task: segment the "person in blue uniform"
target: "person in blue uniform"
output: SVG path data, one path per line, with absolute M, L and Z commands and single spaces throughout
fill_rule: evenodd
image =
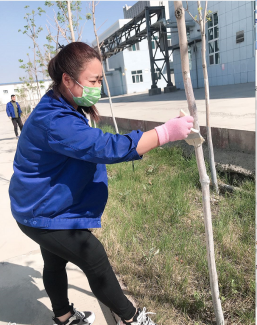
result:
M 106 165 L 141 159 L 144 153 L 165 143 L 186 138 L 193 125 L 193 118 L 189 116 L 172 119 L 152 130 L 145 132 L 135 130 L 125 135 L 104 133 L 100 129 L 90 127 L 84 111 L 97 121 L 100 116 L 94 104 L 100 99 L 102 78 L 102 65 L 99 53 L 83 42 L 75 42 L 67 45 L 49 62 L 48 71 L 53 82 L 51 88 L 42 98 L 25 123 L 18 143 L 14 161 L 14 173 L 11 179 L 9 190 L 12 214 L 21 230 L 33 240 L 39 244 L 44 262 L 43 279 L 45 289 L 51 301 L 54 314 L 53 319 L 56 325 L 71 324 L 92 324 L 95 318 L 93 312 L 79 312 L 69 303 L 66 267 L 67 262 L 71 262 L 78 266 L 86 275 L 94 296 L 121 317 L 120 324 L 154 325 L 155 323 L 147 316 L 146 309 L 137 308 L 126 298 L 121 289 L 102 245 L 89 229 L 101 227 L 101 219 L 108 197 L 108 190 Z
M 22 131 L 23 125 L 21 118 L 22 112 L 20 106 L 18 102 L 16 102 L 16 97 L 15 95 L 11 95 L 11 101 L 7 103 L 6 107 L 6 111 L 7 115 L 10 119 L 12 122 L 14 127 L 14 131 L 17 139 L 18 137 L 19 139 L 18 130 L 18 125 L 20 129 L 20 133 Z

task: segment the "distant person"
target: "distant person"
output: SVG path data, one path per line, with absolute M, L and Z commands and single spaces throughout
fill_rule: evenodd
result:
M 44 261 L 43 280 L 46 291 L 51 301 L 55 325 L 71 325 L 92 324 L 95 318 L 93 312 L 79 312 L 69 303 L 66 264 L 71 262 L 78 266 L 87 276 L 91 289 L 95 297 L 123 319 L 118 325 L 155 325 L 144 308 L 136 308 L 124 294 L 110 264 L 103 246 L 89 229 L 101 227 L 101 219 L 108 197 L 108 187 L 106 165 L 142 159 L 143 154 L 167 142 L 185 139 L 193 126 L 193 117 L 189 116 L 173 119 L 147 132 L 135 130 L 125 135 L 104 133 L 98 128 L 90 127 L 84 112 L 88 113 L 97 122 L 99 115 L 95 105 L 101 97 L 102 71 L 100 54 L 83 42 L 74 42 L 67 45 L 49 62 L 48 71 L 53 83 L 50 90 L 42 98 L 27 120 L 20 138 L 14 160 L 14 173 L 11 179 L 9 190 L 12 213 L 20 228 L 26 235 L 39 244 Z M 23 313 L 30 313 L 29 306 Z M 41 323 L 48 324 L 47 320 L 43 321 Z
M 18 133 L 18 124 L 21 132 L 22 131 L 23 125 L 22 121 L 20 117 L 22 113 L 20 106 L 18 102 L 16 102 L 16 97 L 15 95 L 11 95 L 11 101 L 7 103 L 6 107 L 6 111 L 8 116 L 11 120 L 13 124 L 14 128 L 14 133 L 15 131 L 16 138 L 19 138 Z

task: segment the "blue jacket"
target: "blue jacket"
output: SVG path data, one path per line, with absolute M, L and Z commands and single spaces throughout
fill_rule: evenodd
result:
M 90 127 L 86 118 L 78 112 L 63 98 L 55 99 L 51 90 L 42 99 L 26 121 L 19 139 L 13 165 L 14 173 L 11 179 L 9 190 L 12 214 L 19 223 L 32 227 L 46 229 L 74 229 L 101 228 L 101 217 L 107 201 L 108 195 L 107 174 L 105 164 L 110 164 L 141 159 L 136 150 L 137 145 L 142 135 L 142 131 L 138 130 L 125 135 L 104 133 L 99 129 Z
M 8 102 L 6 106 L 6 110 L 8 117 L 16 118 L 15 117 L 14 108 L 11 102 L 12 101 Z M 18 102 L 16 102 L 18 110 L 18 115 L 20 116 L 22 113 L 20 106 Z

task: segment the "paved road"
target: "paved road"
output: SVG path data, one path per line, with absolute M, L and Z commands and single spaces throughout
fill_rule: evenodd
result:
M 12 165 L 17 143 L 14 133 L 12 123 L 7 117 L 5 112 L 0 112 L 0 202 L 1 212 L 0 245 L 0 325 L 7 325 L 9 322 L 21 325 L 41 325 L 52 324 L 52 315 L 50 302 L 43 287 L 42 274 L 43 262 L 39 250 L 39 246 L 21 232 L 11 214 L 8 192 L 9 181 L 13 172 Z M 96 320 L 94 325 L 114 325 L 115 323 L 109 309 L 99 303 L 92 293 L 86 278 L 80 269 L 70 263 L 67 265 L 69 281 L 69 298 L 79 310 L 92 310 L 96 315 Z
M 242 84 L 223 86 L 210 87 L 211 126 L 215 127 L 253 131 L 255 130 L 255 91 L 254 83 Z M 113 98 L 113 109 L 115 117 L 152 121 L 165 122 L 169 119 L 178 116 L 179 110 L 182 109 L 188 112 L 188 108 L 184 89 L 172 93 L 150 96 L 146 93 L 121 96 L 117 96 Z M 199 125 L 206 125 L 204 88 L 194 90 L 198 113 Z M 102 116 L 111 116 L 109 103 L 108 99 L 101 99 L 97 106 L 99 111 Z

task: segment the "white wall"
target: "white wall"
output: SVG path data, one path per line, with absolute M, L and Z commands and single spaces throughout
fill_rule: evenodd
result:
M 152 82 L 151 78 L 150 61 L 148 46 L 148 42 L 146 39 L 139 42 L 140 51 L 132 51 L 124 50 L 124 56 L 125 70 L 127 86 L 127 94 L 147 91 L 151 88 Z M 143 83 L 133 83 L 131 71 L 135 70 L 143 70 Z M 158 79 L 157 87 L 162 88 L 166 87 L 168 85 L 162 77 L 159 81 Z M 163 61 L 157 61 L 157 64 L 161 69 Z M 156 58 L 162 58 L 161 54 L 157 52 Z
M 125 94 L 139 93 L 147 91 L 151 88 L 152 82 L 151 78 L 150 61 L 148 46 L 148 42 L 146 39 L 139 43 L 140 51 L 133 51 L 125 50 L 113 56 L 108 59 L 109 65 L 109 69 L 121 68 L 121 71 L 115 71 L 109 72 L 105 70 L 107 74 L 107 79 L 111 95 L 114 96 Z M 143 82 L 133 83 L 132 78 L 132 71 L 136 71 L 138 70 L 142 70 L 143 76 Z M 166 87 L 167 85 L 166 81 L 162 77 L 157 83 L 157 87 L 162 88 Z M 155 58 L 163 58 L 162 54 L 158 50 Z M 161 68 L 164 61 L 157 61 L 157 65 Z M 104 88 L 106 95 L 106 86 L 104 82 Z M 166 78 L 167 74 L 163 72 Z M 172 79 L 174 85 L 174 76 Z
M 104 62 L 105 70 L 105 71 L 107 75 L 107 79 L 111 95 L 115 96 L 127 93 L 127 89 L 126 80 L 124 73 L 124 61 L 123 52 L 117 53 L 119 54 L 114 55 L 108 59 L 109 67 L 110 71 L 111 70 L 118 68 L 122 68 L 119 70 L 112 71 L 108 72 L 105 64 Z M 107 95 L 106 86 L 104 82 L 104 84 L 104 90 Z
M 11 101 L 11 95 L 15 95 L 16 97 L 16 101 L 21 102 L 22 102 L 22 100 L 19 95 L 20 94 L 14 90 L 16 89 L 20 89 L 22 88 L 22 84 L 23 83 L 20 82 L 16 83 L 0 84 L 0 106 L 1 104 L 0 110 L 3 110 L 8 102 Z M 27 94 L 27 98 L 26 99 L 28 100 L 32 99 L 33 103 L 33 104 L 37 102 L 38 102 L 37 91 L 30 91 L 30 97 L 28 92 Z M 41 96 L 43 96 L 46 92 L 48 88 L 52 81 L 50 80 L 48 80 L 43 83 L 44 89 L 41 89 Z M 36 83 L 32 86 L 36 87 Z M 3 92 L 7 90 L 7 93 Z
M 139 43 L 140 51 L 130 51 L 126 49 L 113 56 L 108 59 L 110 69 L 121 68 L 121 71 L 116 70 L 116 71 L 107 72 L 107 79 L 109 86 L 111 95 L 114 96 L 125 94 L 138 93 L 150 90 L 152 84 L 150 66 L 150 61 L 147 38 Z M 168 1 L 140 1 L 126 11 L 126 7 L 123 8 L 124 14 L 125 17 L 129 17 L 129 19 L 121 19 L 116 22 L 99 36 L 99 41 L 100 43 L 131 20 L 130 18 L 135 16 L 143 10 L 146 4 L 152 6 L 159 6 L 164 5 L 167 19 L 169 18 Z M 143 82 L 133 84 L 131 71 L 136 71 L 141 69 L 143 73 Z M 162 88 L 166 87 L 168 85 L 162 77 L 157 83 L 157 87 Z M 163 56 L 158 49 L 156 54 L 156 58 L 163 58 Z M 157 61 L 157 65 L 161 68 L 164 61 Z M 106 86 L 104 82 L 104 90 L 107 95 Z M 93 46 L 96 46 L 96 41 L 92 41 Z M 169 60 L 173 61 L 173 56 L 171 55 Z M 174 85 L 174 77 L 171 78 Z M 143 24 L 140 30 L 144 29 Z M 156 53 L 154 49 L 152 53 Z M 166 78 L 166 73 L 163 72 Z
M 214 13 L 218 12 L 219 39 L 220 59 L 220 64 L 209 65 L 208 39 L 207 44 L 206 58 L 210 86 L 255 82 L 255 75 L 254 40 L 255 39 L 253 1 L 208 1 L 208 9 Z M 195 54 L 192 50 L 192 70 L 190 70 L 193 88 L 197 88 L 197 74 L 198 76 L 198 87 L 204 87 L 204 83 L 203 76 L 201 58 L 201 50 L 202 42 L 197 43 L 197 68 L 196 70 Z M 181 66 L 180 51 L 176 49 L 173 53 L 174 59 L 174 67 L 176 86 L 179 88 L 184 88 Z M 189 1 L 189 10 L 194 17 L 197 13 L 197 1 Z M 190 28 L 190 39 L 200 35 L 199 27 L 196 23 L 195 27 Z M 244 30 L 244 41 L 240 43 L 236 43 L 236 32 Z M 174 11 L 174 5 L 171 0 L 169 3 L 171 20 L 176 22 Z M 178 44 L 178 33 L 172 33 L 172 45 Z M 186 20 L 192 20 L 187 13 L 186 14 Z M 183 0 L 183 6 L 186 7 L 186 2 Z

